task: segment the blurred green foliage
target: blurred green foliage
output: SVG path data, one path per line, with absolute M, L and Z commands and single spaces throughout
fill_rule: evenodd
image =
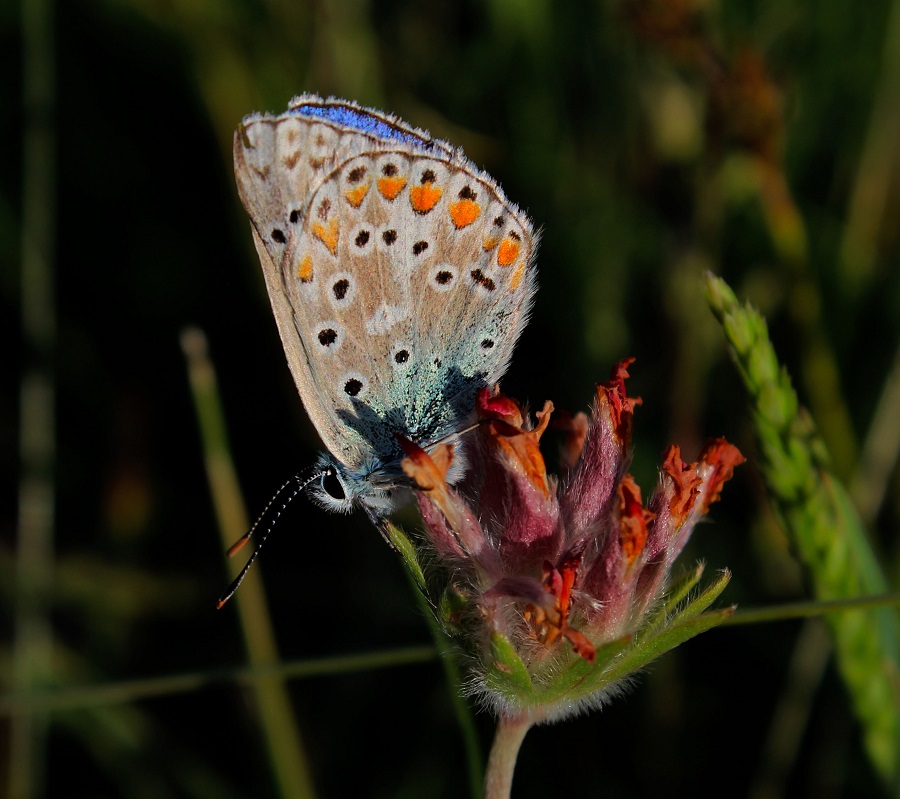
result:
M 359 0 L 80 0 L 52 5 L 49 108 L 24 103 L 27 0 L 0 6 L 3 158 L 0 169 L 0 330 L 14 364 L 0 392 L 3 619 L 11 631 L 18 617 L 22 544 L 18 539 L 20 377 L 35 368 L 53 376 L 55 530 L 42 619 L 53 640 L 46 685 L 69 686 L 209 670 L 246 662 L 235 609 L 212 610 L 227 581 L 179 339 L 188 324 L 207 334 L 240 483 L 254 511 L 289 474 L 311 462 L 318 443 L 290 380 L 231 173 L 231 134 L 244 113 L 280 110 L 300 91 L 339 95 L 382 108 L 465 148 L 543 228 L 537 305 L 503 388 L 512 396 L 579 411 L 619 358 L 636 355 L 631 391 L 644 397 L 635 428 L 635 477 L 649 490 L 660 450 L 671 440 L 692 458 L 708 435 L 726 435 L 750 458 L 685 554 L 734 573 L 723 599 L 746 607 L 801 598 L 808 590 L 752 466 L 757 459 L 745 394 L 703 296 L 703 271 L 721 274 L 768 319 L 773 342 L 819 428 L 836 474 L 848 483 L 891 584 L 897 577 L 900 284 L 900 2 L 701 0 L 386 2 Z M 882 791 L 825 641 L 796 622 L 710 632 L 659 661 L 629 696 L 598 714 L 529 733 L 523 748 L 513 795 L 876 797 Z M 278 791 L 253 692 L 221 684 L 132 703 L 58 710 L 44 719 L 43 794 L 142 797 L 274 796 Z M 316 787 L 321 796 L 460 796 L 468 789 L 459 734 L 441 666 L 432 663 L 290 681 L 286 685 Z M 272 627 L 282 659 L 313 658 L 427 644 L 430 636 L 395 557 L 362 517 L 331 517 L 306 503 L 294 503 L 260 561 Z M 49 188 L 32 202 L 48 212 L 51 249 L 54 342 L 49 358 L 22 334 L 22 227 L 32 173 L 25 152 L 37 120 L 55 133 Z M 18 637 L 9 636 L 0 655 L 3 692 L 11 690 Z M 2 750 L 0 784 L 22 765 Z M 477 717 L 486 744 L 492 721 Z

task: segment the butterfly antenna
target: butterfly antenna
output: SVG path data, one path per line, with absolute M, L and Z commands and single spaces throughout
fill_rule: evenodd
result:
M 258 555 L 269 534 L 286 508 L 307 486 L 327 473 L 328 469 L 317 472 L 306 480 L 300 475 L 295 475 L 285 482 L 275 493 L 248 531 L 237 540 L 227 551 L 227 556 L 231 557 L 241 550 L 249 541 L 259 526 L 263 519 L 267 517 L 275 504 L 285 493 L 292 483 L 297 483 L 293 490 L 276 510 L 269 524 L 245 565 L 226 591 L 217 599 L 217 609 L 221 609 L 235 593 Z

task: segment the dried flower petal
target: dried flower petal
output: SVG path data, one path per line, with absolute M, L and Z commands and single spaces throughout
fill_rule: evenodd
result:
M 676 445 L 670 445 L 664 453 L 663 470 L 672 482 L 667 493 L 669 498 L 668 502 L 670 512 L 676 524 L 682 524 L 686 520 L 692 509 L 698 494 L 702 479 L 697 473 L 696 465 L 687 464 L 681 459 L 680 448 Z
M 723 438 L 716 438 L 708 441 L 700 455 L 700 471 L 705 474 L 712 469 L 712 473 L 706 480 L 705 505 L 706 509 L 720 498 L 720 494 L 723 486 L 733 475 L 733 470 L 747 460 L 735 446 L 729 443 Z
M 619 540 L 626 562 L 629 567 L 643 551 L 648 534 L 648 523 L 655 518 L 655 514 L 643 507 L 640 490 L 631 475 L 625 475 L 619 486 Z
M 551 426 L 555 429 L 565 431 L 566 435 L 561 451 L 560 465 L 565 475 L 569 475 L 574 469 L 582 454 L 589 427 L 589 420 L 586 414 L 582 412 L 572 416 L 564 412 L 558 414 Z
M 543 411 L 537 413 L 539 424 L 531 430 L 524 430 L 504 420 L 492 420 L 482 427 L 491 445 L 497 450 L 509 471 L 525 477 L 535 490 L 541 493 L 545 499 L 549 499 L 550 493 L 544 459 L 539 446 L 539 441 L 549 422 L 553 407 L 549 401 L 544 404 Z

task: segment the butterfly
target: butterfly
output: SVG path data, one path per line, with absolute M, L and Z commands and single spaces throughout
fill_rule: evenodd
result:
M 349 101 L 306 94 L 294 98 L 282 115 L 255 114 L 245 117 L 234 135 L 234 164 L 239 195 L 252 223 L 252 233 L 288 364 L 303 403 L 326 448 L 309 483 L 312 496 L 328 509 L 345 512 L 359 505 L 376 521 L 394 509 L 405 483 L 399 435 L 426 449 L 464 430 L 471 419 L 478 390 L 496 383 L 506 370 L 515 345 L 527 321 L 536 288 L 535 256 L 538 238 L 527 215 L 509 201 L 495 181 L 466 158 L 462 151 L 395 117 Z M 451 482 L 462 477 L 463 465 L 450 475 Z

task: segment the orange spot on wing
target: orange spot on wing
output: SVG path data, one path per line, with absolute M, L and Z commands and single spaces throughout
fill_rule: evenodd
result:
M 419 186 L 414 186 L 410 191 L 410 200 L 413 210 L 418 213 L 422 214 L 429 213 L 440 199 L 442 195 L 442 189 L 433 186 L 431 182 L 426 182 Z
M 523 261 L 519 266 L 514 272 L 511 278 L 510 282 L 510 286 L 512 290 L 516 290 L 522 281 L 524 276 L 525 266 Z
M 384 198 L 390 201 L 394 200 L 405 187 L 407 182 L 405 178 L 399 177 L 383 177 L 378 180 L 378 190 Z
M 519 242 L 511 238 L 506 238 L 500 244 L 497 254 L 497 263 L 501 266 L 508 266 L 514 263 L 518 256 L 520 251 L 520 246 Z
M 366 183 L 349 190 L 345 191 L 345 197 L 352 207 L 357 208 L 361 205 L 367 194 L 370 186 Z
M 336 254 L 338 242 L 339 230 L 339 224 L 338 220 L 335 216 L 326 224 L 319 222 L 314 222 L 311 229 L 313 235 L 321 241 L 329 250 L 334 255 Z
M 313 277 L 313 268 L 311 255 L 307 254 L 300 262 L 297 269 L 297 275 L 298 279 L 305 283 L 311 281 Z
M 468 226 L 477 219 L 481 212 L 480 205 L 474 201 L 469 199 L 463 199 L 450 205 L 450 214 L 453 222 L 457 229 Z

